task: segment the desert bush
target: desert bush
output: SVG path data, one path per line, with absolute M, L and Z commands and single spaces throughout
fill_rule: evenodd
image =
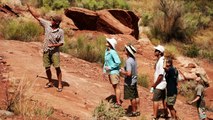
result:
M 189 57 L 193 57 L 192 58 L 200 56 L 199 55 L 199 50 L 201 49 L 197 48 L 199 47 L 194 44 L 191 45 L 186 45 L 184 50 L 184 54 Z
M 181 54 L 180 53 L 176 44 L 177 43 L 173 43 L 173 45 L 171 42 L 170 44 L 166 44 L 165 47 L 166 48 L 165 53 L 164 52 L 165 57 L 172 57 L 170 58 L 174 59 L 178 56 L 177 55 Z
M 30 0 L 26 1 L 28 0 L 23 0 L 25 4 L 26 3 L 36 6 L 35 7 L 43 8 L 42 7 L 46 9 L 50 9 L 55 10 L 65 9 L 69 7 L 70 5 L 70 4 L 69 0 Z
M 78 41 L 74 41 L 67 44 L 68 50 L 72 55 L 90 62 L 94 62 L 103 63 L 104 61 L 104 55 L 106 47 L 105 46 L 105 37 L 103 36 L 99 36 L 96 38 L 90 38 L 85 36 L 81 36 L 76 40 Z
M 138 85 L 142 86 L 143 87 L 148 88 L 149 86 L 148 75 L 144 74 L 140 74 L 139 76 L 138 74 Z
M 121 117 L 125 115 L 125 110 L 121 107 L 117 108 L 113 108 L 113 104 L 107 102 L 101 101 L 101 103 L 97 106 L 93 112 L 93 118 L 96 120 L 118 120 L 120 116 Z
M 144 26 L 148 26 L 152 20 L 153 18 L 153 14 L 149 12 L 146 12 L 142 13 L 142 18 L 141 16 L 142 22 L 143 27 Z
M 21 115 L 25 118 L 23 119 L 28 119 L 39 118 L 44 119 L 52 115 L 54 111 L 52 107 L 47 107 L 47 105 L 40 102 L 32 99 L 33 97 L 33 90 L 35 90 L 34 85 L 36 79 L 32 80 L 27 80 L 24 76 L 23 78 L 19 80 L 15 79 L 11 79 L 9 83 L 9 86 L 6 86 L 6 99 L 4 100 L 6 107 L 6 109 L 13 112 L 18 115 Z
M 129 9 L 129 7 L 126 1 L 124 0 L 104 0 L 100 1 L 96 0 L 76 0 L 75 3 L 77 7 L 81 7 L 86 8 L 92 10 L 108 9 L 113 8 L 128 9 Z
M 196 93 L 194 93 L 196 85 L 196 82 L 192 80 L 188 81 L 186 81 L 179 83 L 178 92 L 179 94 L 185 97 L 186 97 L 187 100 L 192 100 L 194 98 L 194 94 Z
M 212 6 L 206 3 L 204 4 L 203 3 L 199 5 L 198 3 L 200 2 L 196 1 L 188 1 L 182 0 L 178 1 L 174 0 L 160 0 L 160 1 L 157 6 L 158 9 L 153 16 L 153 21 L 151 25 L 150 23 L 151 30 L 153 37 L 161 40 L 165 42 L 169 42 L 173 39 L 175 39 L 182 42 L 187 42 L 193 40 L 192 36 L 196 34 L 195 33 L 201 29 L 205 29 L 205 28 L 209 27 L 209 23 L 212 21 L 211 11 L 213 11 L 209 6 Z M 200 5 L 203 5 L 201 8 Z
M 170 41 L 171 39 L 176 37 L 177 36 L 178 36 L 181 26 L 181 22 L 180 20 L 182 12 L 183 6 L 184 5 L 180 2 L 173 0 L 160 0 L 158 7 L 157 7 L 158 9 L 153 16 L 155 16 L 153 19 L 152 30 L 151 30 L 155 38 L 157 38 L 165 41 L 166 42 Z
M 43 29 L 36 23 L 30 21 L 22 20 L 16 20 L 10 19 L 12 20 L 5 20 L 1 21 L 2 23 L 2 27 L 5 29 L 1 29 L 1 31 L 3 34 L 4 38 L 9 40 L 13 40 L 28 41 L 26 42 L 33 41 L 37 41 L 39 36 L 40 35 L 41 35 Z
M 207 58 L 209 61 L 213 62 L 213 51 L 211 49 L 210 51 L 206 50 L 201 50 L 201 52 L 199 52 L 199 55 L 204 58 Z

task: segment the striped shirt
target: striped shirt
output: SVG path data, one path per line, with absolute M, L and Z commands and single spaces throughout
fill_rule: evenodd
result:
M 48 45 L 53 44 L 64 43 L 64 32 L 61 28 L 53 29 L 52 30 L 51 24 L 52 26 L 51 22 L 46 20 L 42 18 L 38 18 L 41 25 L 44 27 L 45 31 L 45 38 L 43 46 L 43 52 L 52 51 L 60 52 L 59 51 L 59 47 L 48 47 Z

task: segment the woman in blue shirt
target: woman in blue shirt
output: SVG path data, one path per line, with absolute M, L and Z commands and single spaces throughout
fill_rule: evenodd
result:
M 112 85 L 115 92 L 116 100 L 115 108 L 116 107 L 122 106 L 121 105 L 121 100 L 120 102 L 121 94 L 119 83 L 120 81 L 119 74 L 119 66 L 121 62 L 119 57 L 115 49 L 115 44 L 116 46 L 117 42 L 113 37 L 112 39 L 106 38 L 107 42 L 106 43 L 106 47 L 107 47 L 105 51 L 105 61 L 103 69 L 104 74 L 108 74 L 110 82 Z

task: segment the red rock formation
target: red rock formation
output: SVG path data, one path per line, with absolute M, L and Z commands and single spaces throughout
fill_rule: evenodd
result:
M 138 22 L 139 18 L 131 11 L 121 10 L 107 10 L 93 11 L 82 8 L 72 7 L 70 8 L 65 10 L 65 15 L 73 20 L 73 21 L 77 27 L 81 30 L 95 30 L 106 33 L 113 34 L 122 34 L 131 35 L 138 39 L 139 32 L 138 29 Z

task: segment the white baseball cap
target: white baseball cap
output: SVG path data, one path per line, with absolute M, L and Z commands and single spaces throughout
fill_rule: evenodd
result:
M 162 45 L 159 45 L 154 47 L 156 51 L 157 50 L 158 50 L 162 53 L 164 53 L 165 49 Z
M 107 42 L 113 47 L 114 50 L 115 48 L 115 46 L 117 43 L 116 39 L 112 38 L 106 38 Z

